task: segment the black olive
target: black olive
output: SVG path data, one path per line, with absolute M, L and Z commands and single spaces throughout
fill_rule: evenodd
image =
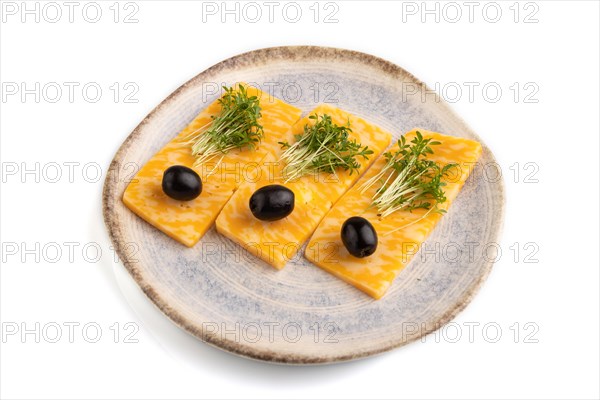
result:
M 176 165 L 170 167 L 164 171 L 162 182 L 162 189 L 166 195 L 176 200 L 185 201 L 193 200 L 201 194 L 202 190 L 202 182 L 200 176 L 193 170 L 187 167 L 180 165 Z
M 341 238 L 344 245 L 350 254 L 359 258 L 363 258 L 372 255 L 376 250 L 378 242 L 377 234 L 371 223 L 363 217 L 354 216 L 346 220 L 342 226 L 341 233 Z
M 267 185 L 254 192 L 249 201 L 249 206 L 252 213 L 256 218 L 265 221 L 275 221 L 286 217 L 291 214 L 294 208 L 295 198 L 294 192 L 282 185 Z

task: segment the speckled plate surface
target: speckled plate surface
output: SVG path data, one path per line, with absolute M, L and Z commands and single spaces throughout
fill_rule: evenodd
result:
M 144 163 L 187 124 L 203 108 L 217 97 L 217 87 L 241 81 L 248 82 L 307 111 L 320 102 L 329 102 L 385 128 L 397 137 L 412 128 L 417 127 L 482 141 L 444 102 L 429 95 L 422 97 L 421 92 L 429 89 L 412 75 L 395 65 L 373 56 L 342 49 L 301 46 L 261 49 L 230 58 L 206 70 L 179 88 L 146 117 L 124 142 L 115 156 L 104 186 L 104 217 L 111 238 L 123 263 L 148 297 L 176 324 L 206 342 L 237 354 L 262 360 L 287 363 L 325 363 L 361 358 L 395 348 L 417 339 L 449 321 L 468 304 L 492 269 L 489 243 L 496 243 L 502 226 L 504 203 L 503 182 L 488 171 L 496 165 L 492 154 L 485 144 L 482 158 L 457 199 L 413 261 L 400 273 L 391 289 L 381 300 L 375 301 L 358 290 L 312 265 L 301 256 L 291 261 L 284 270 L 278 271 L 250 255 L 211 229 L 195 248 L 186 248 L 152 227 L 127 209 L 121 200 L 131 169 Z

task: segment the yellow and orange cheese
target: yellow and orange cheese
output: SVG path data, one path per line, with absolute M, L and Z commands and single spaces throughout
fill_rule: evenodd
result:
M 259 257 L 277 269 L 282 269 L 288 261 L 294 257 L 300 248 L 308 239 L 321 220 L 333 205 L 356 181 L 360 174 L 364 172 L 390 143 L 391 136 L 388 132 L 338 108 L 323 104 L 318 106 L 305 117 L 296 123 L 288 134 L 286 140 L 291 144 L 294 140 L 294 135 L 303 133 L 305 125 L 315 123 L 307 117 L 316 114 L 320 115 L 329 114 L 335 124 L 344 125 L 349 122 L 352 130 L 351 137 L 375 152 L 367 160 L 357 156 L 357 160 L 361 165 L 360 171 L 351 174 L 339 169 L 336 174 L 322 173 L 304 176 L 294 181 L 286 182 L 282 176 L 283 162 L 279 162 L 277 157 L 265 157 L 262 174 L 256 180 L 244 182 L 225 206 L 216 221 L 217 231 L 236 242 L 253 254 Z M 295 193 L 295 208 L 289 216 L 277 221 L 262 221 L 255 218 L 249 208 L 249 199 L 256 190 L 270 184 L 284 185 Z
M 305 250 L 305 255 L 308 260 L 366 293 L 376 299 L 382 298 L 399 272 L 407 265 L 415 251 L 426 239 L 442 216 L 441 214 L 432 212 L 417 222 L 427 211 L 422 209 L 411 212 L 400 210 L 384 218 L 379 218 L 377 208 L 370 207 L 374 195 L 379 186 L 377 183 L 361 194 L 362 184 L 382 170 L 386 162 L 385 157 L 380 157 L 370 169 L 335 205 L 320 223 Z M 455 163 L 460 164 L 443 180 L 448 184 L 444 188 L 447 200 L 440 208 L 447 209 L 458 194 L 479 157 L 482 149 L 480 144 L 472 140 L 444 135 L 419 129 L 423 137 L 439 141 L 443 144 L 434 147 L 434 153 L 427 158 L 442 164 Z M 378 247 L 373 255 L 363 258 L 357 258 L 350 255 L 342 243 L 340 233 L 342 224 L 351 216 L 360 216 L 367 219 L 374 227 L 378 235 Z M 406 138 L 411 140 L 417 130 L 407 133 Z M 391 151 L 396 151 L 397 147 L 393 147 Z
M 136 214 L 161 231 L 185 245 L 190 247 L 196 244 L 214 222 L 223 207 L 247 176 L 254 176 L 267 155 L 272 158 L 279 153 L 280 146 L 278 142 L 286 139 L 290 128 L 301 117 L 301 110 L 253 87 L 247 87 L 248 96 L 259 96 L 262 116 L 259 121 L 264 130 L 264 136 L 256 149 L 245 148 L 229 151 L 218 164 L 220 157 L 194 168 L 194 159 L 189 145 L 183 144 L 185 138 L 191 133 L 208 124 L 211 120 L 211 116 L 219 113 L 221 107 L 218 101 L 213 102 L 171 141 L 150 159 L 140 170 L 126 189 L 123 196 L 123 203 Z M 201 195 L 194 200 L 181 202 L 166 196 L 162 190 L 162 177 L 165 170 L 172 165 L 183 165 L 194 169 L 202 178 L 203 188 Z

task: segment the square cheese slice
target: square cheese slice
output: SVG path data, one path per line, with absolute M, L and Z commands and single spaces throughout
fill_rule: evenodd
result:
M 307 175 L 289 182 L 282 178 L 282 170 L 285 166 L 283 162 L 279 162 L 278 156 L 264 162 L 262 174 L 256 179 L 243 183 L 224 208 L 216 222 L 217 231 L 240 245 L 252 254 L 256 255 L 277 269 L 282 269 L 289 260 L 293 259 L 300 248 L 308 239 L 323 217 L 337 200 L 354 184 L 358 178 L 389 144 L 391 139 L 391 134 L 364 120 L 333 106 L 321 104 L 293 126 L 286 139 L 290 143 L 294 142 L 294 135 L 303 133 L 305 125 L 315 123 L 307 116 L 329 114 L 335 124 L 344 125 L 349 121 L 352 132 L 350 136 L 374 152 L 367 160 L 361 157 L 356 158 L 361 166 L 360 170 L 351 174 L 343 170 L 337 170 L 336 174 L 322 173 Z M 249 208 L 249 200 L 253 193 L 260 188 L 272 184 L 284 185 L 295 193 L 295 208 L 289 216 L 281 220 L 268 222 L 255 219 Z
M 385 157 L 380 157 L 351 190 L 346 193 L 324 218 L 316 230 L 305 250 L 305 255 L 311 262 L 361 290 L 376 299 L 381 298 L 391 285 L 397 275 L 407 264 L 414 253 L 426 239 L 442 216 L 442 214 L 430 212 L 424 219 L 417 222 L 427 211 L 422 209 L 410 211 L 399 210 L 383 218 L 379 218 L 377 209 L 370 206 L 374 195 L 381 185 L 375 184 L 362 194 L 362 184 L 379 172 L 386 164 Z M 427 158 L 444 165 L 451 163 L 459 164 L 457 168 L 451 169 L 444 181 L 448 184 L 444 188 L 447 201 L 439 206 L 446 211 L 458 194 L 481 154 L 481 145 L 474 141 L 462 138 L 454 137 L 419 129 L 424 138 L 432 138 L 442 143 L 432 147 L 435 153 Z M 363 258 L 357 258 L 349 254 L 341 240 L 341 226 L 351 216 L 360 216 L 368 220 L 376 230 L 378 237 L 378 247 L 373 255 Z M 407 143 L 414 137 L 416 129 L 406 134 Z M 391 152 L 397 151 L 397 146 L 393 146 Z
M 223 207 L 244 179 L 244 175 L 250 174 L 259 167 L 266 155 L 278 153 L 280 146 L 278 142 L 285 139 L 290 127 L 301 117 L 301 110 L 253 87 L 247 87 L 248 96 L 259 96 L 262 116 L 258 122 L 263 126 L 264 136 L 255 150 L 247 148 L 230 150 L 219 163 L 220 156 L 197 167 L 193 166 L 195 159 L 191 152 L 191 147 L 181 143 L 188 135 L 209 123 L 212 115 L 217 115 L 221 108 L 218 100 L 212 103 L 196 116 L 194 120 L 171 141 L 151 158 L 139 171 L 124 192 L 123 201 L 129 209 L 155 227 L 174 239 L 189 247 L 195 245 L 210 227 Z M 203 189 L 200 196 L 190 201 L 179 201 L 166 196 L 162 190 L 162 177 L 165 170 L 172 165 L 183 165 L 194 169 L 202 179 Z

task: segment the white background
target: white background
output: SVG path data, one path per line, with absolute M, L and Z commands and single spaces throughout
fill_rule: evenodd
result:
M 542 1 L 531 3 L 497 2 L 503 14 L 495 24 L 495 6 L 482 11 L 486 3 L 478 3 L 470 23 L 467 4 L 457 2 L 463 18 L 452 24 L 456 11 L 439 2 L 439 23 L 434 13 L 422 19 L 423 3 L 338 1 L 334 23 L 324 23 L 324 2 L 316 24 L 310 2 L 299 2 L 303 17 L 295 24 L 282 17 L 282 2 L 269 23 L 266 6 L 259 2 L 264 14 L 259 22 L 235 21 L 233 15 L 222 25 L 220 14 L 203 16 L 202 2 L 137 1 L 136 23 L 123 23 L 124 16 L 136 8 L 121 5 L 117 24 L 111 2 L 100 2 L 103 15 L 97 24 L 83 19 L 81 2 L 69 23 L 68 8 L 61 1 L 62 20 L 49 24 L 56 11 L 48 9 L 37 23 L 33 14 L 21 23 L 21 2 L 15 16 L 3 1 L 0 49 L 3 96 L 0 106 L 2 177 L 1 206 L 2 261 L 0 294 L 2 327 L 0 393 L 3 398 L 40 398 L 353 397 L 470 398 L 494 397 L 599 398 L 598 150 L 599 146 L 599 5 L 596 1 L 576 2 Z M 331 366 L 295 367 L 264 364 L 230 355 L 189 337 L 159 313 L 139 291 L 119 263 L 115 264 L 101 216 L 101 181 L 91 182 L 93 168 L 82 178 L 82 165 L 96 162 L 105 170 L 119 145 L 147 113 L 186 80 L 223 59 L 256 48 L 293 44 L 310 44 L 347 48 L 374 54 L 402 66 L 450 99 L 457 96 L 451 89 L 460 86 L 464 91 L 452 106 L 488 144 L 502 165 L 508 198 L 501 257 L 479 294 L 443 336 L 430 335 L 425 340 L 371 359 Z M 7 95 L 14 84 L 79 82 L 72 104 L 65 86 L 62 99 L 53 104 L 45 97 Z M 63 166 L 61 180 L 51 183 L 56 171 L 22 176 L 22 168 L 34 168 L 37 161 L 42 168 L 49 163 L 75 162 L 73 183 L 69 182 L 68 169 Z M 21 250 L 56 242 L 62 246 L 63 256 L 52 264 L 55 253 L 41 254 L 39 262 Z M 95 81 L 104 91 L 96 104 L 82 97 L 81 86 Z M 80 328 L 91 321 L 103 329 L 98 343 L 87 343 Z M 103 252 L 99 262 L 86 262 L 81 250 L 86 243 L 98 243 Z M 48 330 L 37 344 L 35 335 L 8 334 L 11 329 L 34 328 L 36 323 Z M 503 90 L 497 102 L 485 98 L 481 88 L 489 82 Z M 137 343 L 124 343 L 127 322 L 138 324 Z M 137 84 L 136 103 L 125 103 L 125 83 Z M 493 322 L 503 330 L 501 338 L 493 344 L 494 330 L 482 333 L 482 325 Z M 62 326 L 62 338 L 55 344 L 46 339 L 54 337 L 53 322 Z M 79 242 L 71 261 L 63 242 Z M 80 323 L 70 344 L 66 323 Z M 471 100 L 465 82 L 479 83 Z M 117 81 L 121 89 L 116 103 L 110 88 Z M 478 323 L 470 343 L 468 323 Z M 114 323 L 119 323 L 120 336 L 115 344 L 114 339 Z M 459 329 L 462 335 L 456 343 L 451 343 Z

